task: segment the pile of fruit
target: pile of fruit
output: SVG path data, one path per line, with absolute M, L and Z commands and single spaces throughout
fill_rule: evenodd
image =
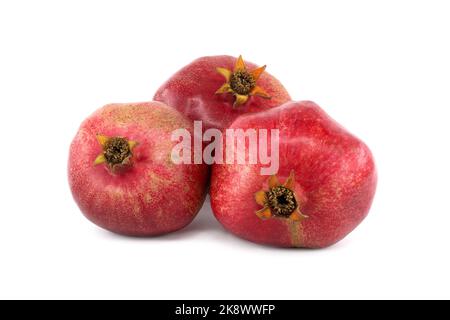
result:
M 176 231 L 189 224 L 201 208 L 208 190 L 214 215 L 225 228 L 240 237 L 257 243 L 285 247 L 322 248 L 336 243 L 353 230 L 368 214 L 376 188 L 377 176 L 372 154 L 366 145 L 331 118 L 316 104 L 309 101 L 293 102 L 283 85 L 263 68 L 230 56 L 211 56 L 197 59 L 177 72 L 157 90 L 153 102 L 116 104 L 107 105 L 96 111 L 82 123 L 70 147 L 68 170 L 69 182 L 74 199 L 85 216 L 99 226 L 116 233 L 132 236 L 154 236 Z M 181 129 L 194 136 L 194 121 L 201 121 L 203 133 L 213 129 L 222 132 L 232 129 L 278 130 L 277 150 L 279 163 L 277 172 L 270 176 L 261 174 L 261 168 L 267 166 L 260 161 L 241 163 L 217 162 L 210 165 L 202 161 L 176 163 L 172 154 L 180 141 L 173 139 L 174 133 Z M 235 148 L 223 151 L 233 153 L 234 158 L 248 158 L 250 144 L 247 140 L 243 149 Z M 193 147 L 183 149 L 182 158 L 199 159 Z

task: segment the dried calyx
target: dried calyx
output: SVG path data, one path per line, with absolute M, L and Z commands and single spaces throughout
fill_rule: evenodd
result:
M 288 218 L 294 211 L 297 207 L 297 202 L 294 195 L 293 191 L 283 186 L 279 186 L 271 188 L 266 194 L 267 203 L 272 212 L 275 216 Z
M 267 66 L 263 66 L 248 72 L 243 59 L 240 55 L 234 67 L 234 71 L 224 68 L 216 68 L 217 72 L 224 76 L 226 82 L 215 92 L 218 94 L 230 93 L 234 95 L 235 99 L 234 106 L 238 106 L 246 103 L 250 96 L 259 96 L 268 99 L 272 98 L 264 90 L 264 89 L 258 86 L 257 82 Z
M 281 218 L 296 221 L 300 221 L 308 217 L 301 213 L 297 199 L 294 191 L 295 182 L 294 175 L 294 171 L 291 171 L 290 175 L 282 186 L 280 183 L 276 175 L 270 177 L 268 183 L 269 187 L 269 191 L 261 190 L 255 193 L 255 201 L 264 208 L 256 211 L 256 215 L 262 219 L 277 218 Z
M 105 163 L 113 170 L 118 169 L 116 168 L 126 166 L 131 163 L 131 159 L 133 155 L 132 150 L 137 144 L 137 142 L 128 140 L 122 137 L 109 137 L 102 135 L 97 135 L 97 140 L 102 147 L 102 151 L 97 157 L 94 162 L 94 165 Z
M 104 155 L 106 162 L 110 165 L 116 165 L 121 163 L 127 158 L 131 157 L 131 152 L 130 147 L 128 143 L 124 138 L 119 137 L 115 137 L 108 140 L 103 147 L 104 149 Z
M 231 75 L 230 80 L 230 88 L 235 92 L 242 95 L 248 95 L 254 88 L 256 84 L 256 82 L 254 78 L 251 74 L 244 70 L 238 70 Z

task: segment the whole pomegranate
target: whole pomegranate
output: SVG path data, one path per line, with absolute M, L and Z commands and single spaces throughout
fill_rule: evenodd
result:
M 213 164 L 210 194 L 212 207 L 216 217 L 226 229 L 243 238 L 259 243 L 285 247 L 298 247 L 319 248 L 332 245 L 346 236 L 364 219 L 370 208 L 376 187 L 377 176 L 372 154 L 365 144 L 342 127 L 313 102 L 289 102 L 279 107 L 259 113 L 245 115 L 236 120 L 229 128 L 234 129 L 279 129 L 279 169 L 277 174 L 269 177 L 261 174 L 262 164 Z M 249 144 L 247 139 L 245 143 L 247 153 Z
M 175 108 L 192 120 L 202 120 L 204 129 L 214 128 L 223 129 L 229 126 L 239 116 L 248 113 L 252 113 L 272 108 L 290 100 L 289 94 L 277 79 L 265 71 L 265 66 L 257 68 L 255 64 L 243 60 L 241 56 L 237 58 L 223 55 L 221 56 L 211 56 L 199 58 L 178 71 L 164 84 L 157 91 L 153 100 L 161 101 Z
M 151 236 L 167 233 L 182 228 L 191 222 L 201 207 L 204 200 L 208 170 L 205 165 L 187 164 L 174 164 L 171 159 L 171 150 L 178 141 L 171 141 L 171 135 L 174 130 L 182 128 L 192 132 L 192 123 L 177 111 L 160 102 L 149 102 L 145 103 L 111 104 L 99 109 L 83 122 L 71 145 L 68 166 L 69 183 L 74 198 L 81 210 L 87 218 L 99 226 L 116 233 L 135 236 Z

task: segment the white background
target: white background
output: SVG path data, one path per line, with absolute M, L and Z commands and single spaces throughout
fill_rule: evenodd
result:
M 447 1 L 112 1 L 0 1 L 0 298 L 259 298 L 274 299 L 327 298 L 450 298 L 450 190 L 449 153 L 450 121 L 450 12 Z M 71 197 L 65 173 L 69 144 L 82 120 L 98 107 L 110 102 L 150 101 L 157 87 L 174 72 L 197 57 L 216 54 L 239 55 L 258 64 L 268 64 L 268 71 L 281 80 L 294 98 L 313 100 L 371 147 L 378 165 L 379 182 L 374 204 L 368 218 L 348 237 L 333 247 L 322 250 L 289 250 L 263 247 L 238 239 L 224 231 L 212 215 L 207 202 L 195 221 L 181 232 L 152 239 L 125 238 L 104 231 L 84 219 Z

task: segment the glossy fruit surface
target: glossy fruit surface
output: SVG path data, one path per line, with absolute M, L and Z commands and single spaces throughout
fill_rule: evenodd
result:
M 259 243 L 285 247 L 298 247 L 319 248 L 329 246 L 339 241 L 354 229 L 367 215 L 375 193 L 377 177 L 372 154 L 365 144 L 342 127 L 313 102 L 289 102 L 281 106 L 261 113 L 245 115 L 235 121 L 230 127 L 236 129 L 279 129 L 279 173 L 271 177 L 260 174 L 261 164 L 233 164 L 213 165 L 210 194 L 212 207 L 216 217 L 226 229 L 243 238 Z
M 149 236 L 162 234 L 177 230 L 189 224 L 198 212 L 203 203 L 207 181 L 207 169 L 206 165 L 184 164 L 174 164 L 171 159 L 172 148 L 177 142 L 171 140 L 172 131 L 183 127 L 192 132 L 192 123 L 177 111 L 159 102 L 148 102 L 144 103 L 110 104 L 96 111 L 83 122 L 71 145 L 68 166 L 69 183 L 74 198 L 84 215 L 94 223 L 108 230 L 121 234 L 137 236 Z

